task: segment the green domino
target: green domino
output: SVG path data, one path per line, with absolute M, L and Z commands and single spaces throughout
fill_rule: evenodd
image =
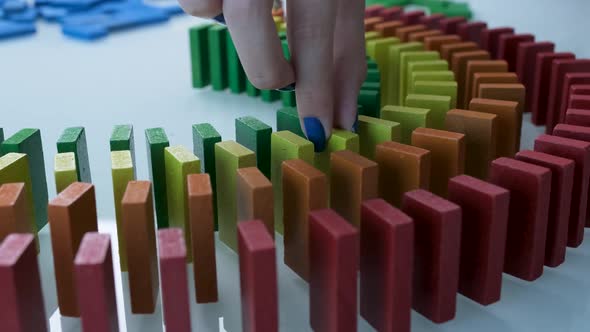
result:
M 228 69 L 226 59 L 226 49 L 228 32 L 227 27 L 220 25 L 213 25 L 208 30 L 208 35 L 210 79 L 211 81 L 212 89 L 218 91 L 226 89 L 228 86 L 227 76 L 228 78 Z
M 416 81 L 415 86 L 414 93 L 417 94 L 432 95 L 447 96 L 451 98 L 450 105 L 450 109 L 456 108 L 457 90 L 458 89 L 457 82 L 447 82 L 425 81 Z
M 1 157 L 0 158 L 0 185 L 7 183 L 16 183 L 21 182 L 25 184 L 25 190 L 27 197 L 27 201 L 30 225 L 31 232 L 37 237 L 37 233 L 40 229 L 35 222 L 35 213 L 36 213 L 34 205 L 32 180 L 30 172 L 30 164 L 27 155 L 22 153 L 8 153 Z
M 410 144 L 412 133 L 417 127 L 426 127 L 424 128 L 432 127 L 432 118 L 430 109 L 388 105 L 381 110 L 381 115 L 382 119 L 396 122 L 401 125 L 401 141 L 405 144 Z
M 410 83 L 409 90 L 409 94 L 414 93 L 414 86 L 415 82 L 420 81 L 431 81 L 442 82 L 455 81 L 454 73 L 448 69 L 443 71 L 415 71 L 411 73 Z
M 282 39 L 281 42 L 283 53 L 286 60 L 289 61 L 291 60 L 291 56 L 289 48 L 288 42 L 286 39 Z
M 399 44 L 400 40 L 397 38 L 391 37 L 383 38 L 368 42 L 369 47 L 374 47 L 374 59 L 377 63 L 380 71 L 384 73 L 389 73 L 390 67 L 389 50 L 391 46 Z M 386 102 L 386 92 L 389 91 L 391 86 L 387 80 L 381 80 L 380 89 L 381 96 L 380 97 L 380 102 L 385 105 Z
M 377 63 L 373 60 L 369 58 L 366 59 L 367 69 L 379 69 Z
M 193 141 L 193 152 L 200 160 L 200 169 L 201 173 L 206 173 L 210 174 L 210 179 L 213 192 L 217 191 L 216 190 L 215 156 L 215 144 L 222 141 L 221 136 L 211 124 L 207 123 L 203 123 L 199 124 L 192 125 Z M 213 196 L 214 229 L 218 231 L 217 212 L 217 199 L 215 195 Z
M 246 80 L 246 94 L 251 97 L 256 97 L 260 95 L 260 90 L 255 87 L 247 78 Z
M 121 151 L 127 150 L 131 152 L 132 160 L 135 166 L 135 153 L 134 134 L 132 125 L 116 125 L 113 129 L 110 139 L 110 151 Z
M 0 146 L 4 140 L 4 135 L 3 128 L 0 128 Z M 2 155 L 0 151 L 0 156 Z
M 315 154 L 315 167 L 328 175 L 330 174 L 330 156 L 332 152 L 347 150 L 357 153 L 359 152 L 359 136 L 352 132 L 339 129 L 334 129 L 326 144 L 325 151 Z
M 271 134 L 271 180 L 273 187 L 275 207 L 274 213 L 275 223 L 275 229 L 278 233 L 283 234 L 283 210 L 282 187 L 282 166 L 283 161 L 294 159 L 301 159 L 312 165 L 314 164 L 314 148 L 313 143 L 289 131 L 279 131 Z
M 73 152 L 75 155 L 76 168 L 78 176 L 78 181 L 87 183 L 91 183 L 91 176 L 85 132 L 84 127 L 72 127 L 64 130 L 64 131 L 57 141 L 57 147 L 58 153 Z
M 226 141 L 215 144 L 217 188 L 219 235 L 220 240 L 237 253 L 237 245 L 237 168 L 256 167 L 256 157 L 253 152 L 236 142 L 232 141 Z
M 399 88 L 394 88 L 399 85 L 400 77 L 400 71 L 401 55 L 405 52 L 423 51 L 423 44 L 419 42 L 412 42 L 408 43 L 401 43 L 390 46 L 388 56 L 390 62 L 390 67 L 387 73 L 381 72 L 387 77 L 383 77 L 382 80 L 388 80 L 388 86 L 392 88 L 387 91 L 383 91 L 388 94 L 385 99 L 387 101 L 386 105 L 399 105 L 400 103 Z
M 237 94 L 244 92 L 246 88 L 246 76 L 237 52 L 230 34 L 227 34 L 226 39 L 227 65 L 228 79 L 228 83 L 230 91 Z
M 277 131 L 289 131 L 303 138 L 307 138 L 306 137 L 302 129 L 298 114 L 296 108 L 292 107 L 286 107 L 278 110 L 276 115 Z
M 408 64 L 408 70 L 406 78 L 406 93 L 408 94 L 412 91 L 413 85 L 413 73 L 421 72 L 425 72 L 448 71 L 449 69 L 447 60 L 433 60 L 431 61 L 413 61 Z
M 145 130 L 147 150 L 148 150 L 148 162 L 150 174 L 150 180 L 152 181 L 155 206 L 156 211 L 157 225 L 159 229 L 168 227 L 168 211 L 166 193 L 166 178 L 164 154 L 164 149 L 170 145 L 164 129 L 160 128 L 151 128 Z
M 387 120 L 367 116 L 359 115 L 357 131 L 359 136 L 359 142 L 360 154 L 365 157 L 374 160 L 375 149 L 376 145 L 388 141 L 401 141 L 401 126 L 399 123 Z
M 200 161 L 195 155 L 183 146 L 166 147 L 164 155 L 166 174 L 166 187 L 168 206 L 168 217 L 169 227 L 174 227 L 182 229 L 185 236 L 186 248 L 192 248 L 191 241 L 191 233 L 190 222 L 188 216 L 188 203 L 186 195 L 187 191 L 187 181 L 186 179 L 189 174 L 195 174 L 200 172 Z M 187 262 L 192 262 L 192 255 L 191 250 L 187 250 Z
M 119 251 L 120 267 L 122 271 L 127 271 L 127 261 L 126 248 L 123 223 L 122 210 L 122 200 L 127 187 L 128 181 L 135 181 L 135 168 L 132 160 L 130 151 L 111 151 L 111 170 L 114 200 L 118 239 Z
M 209 59 L 208 31 L 211 26 L 209 25 L 201 25 L 199 26 L 190 28 L 189 31 L 190 51 L 191 57 L 192 83 L 194 88 L 202 88 L 210 84 Z
M 367 90 L 361 89 L 358 96 L 357 103 L 362 106 L 362 111 L 358 114 L 375 117 L 379 117 L 380 111 L 380 92 L 377 90 Z
M 365 81 L 364 81 L 361 86 L 361 90 L 371 90 L 375 91 L 380 92 L 381 88 L 381 82 Z
M 285 107 L 295 107 L 296 105 L 296 97 L 295 90 L 291 90 L 293 91 L 281 91 L 280 93 L 282 104 Z
M 238 118 L 235 121 L 235 136 L 238 143 L 251 150 L 256 154 L 256 160 L 258 169 L 268 178 L 270 179 L 270 156 L 271 152 L 270 147 L 270 139 L 272 132 L 272 127 L 254 117 L 248 116 L 244 117 Z
M 438 60 L 440 57 L 439 53 L 435 51 L 417 51 L 413 52 L 405 52 L 400 55 L 400 67 L 399 90 L 399 94 L 401 97 L 401 101 L 404 101 L 407 94 L 407 83 L 410 71 L 409 68 L 409 64 L 412 62 L 425 61 Z
M 54 161 L 54 174 L 56 189 L 56 191 L 58 194 L 66 188 L 72 183 L 78 181 L 78 173 L 76 168 L 76 164 L 75 155 L 73 152 L 68 152 L 64 153 L 60 153 L 56 154 Z
M 406 97 L 405 105 L 410 107 L 423 108 L 431 110 L 432 124 L 432 128 L 444 130 L 445 126 L 445 122 L 446 114 L 451 108 L 451 97 L 447 96 L 443 96 L 424 94 L 411 94 Z
M 280 92 L 276 90 L 261 90 L 260 93 L 261 99 L 265 102 L 272 102 L 276 101 L 280 99 Z
M 48 190 L 46 177 L 41 135 L 39 129 L 32 129 L 28 128 L 21 130 L 5 140 L 0 146 L 1 154 L 5 154 L 11 152 L 22 153 L 27 154 L 30 168 L 30 174 L 32 182 L 33 199 L 35 208 L 35 219 L 38 231 L 46 225 L 47 221 Z
M 377 69 L 367 69 L 367 75 L 365 81 L 368 82 L 380 82 L 380 71 Z

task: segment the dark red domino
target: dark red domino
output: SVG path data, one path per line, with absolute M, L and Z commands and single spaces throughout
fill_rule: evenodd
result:
M 535 72 L 537 58 L 537 54 L 545 52 L 554 52 L 554 44 L 550 42 L 523 42 L 518 45 L 516 60 L 516 73 L 522 84 L 524 84 L 527 90 L 525 104 L 525 112 L 530 112 L 532 108 L 531 105 L 533 96 L 532 92 L 534 88 L 534 83 L 536 79 L 536 70 Z
M 398 20 L 401 16 L 403 12 L 403 8 L 398 6 L 394 6 L 394 7 L 387 8 L 382 10 L 379 15 L 380 16 L 385 20 L 383 21 L 389 21 Z
M 419 313 L 436 323 L 442 323 L 454 318 L 456 310 L 456 299 L 458 290 L 461 230 L 461 208 L 455 204 L 420 188 L 419 190 L 405 192 L 402 202 L 402 210 L 414 220 L 415 230 L 415 249 L 413 287 L 413 308 Z
M 467 22 L 460 23 L 457 27 L 457 33 L 461 38 L 462 40 L 467 41 L 471 41 L 476 43 L 480 46 L 481 31 L 486 28 L 487 28 L 487 24 L 485 22 L 475 21 Z
M 466 22 L 466 19 L 463 17 L 450 17 L 448 18 L 442 19 L 439 23 L 439 29 L 443 31 L 444 34 L 457 34 L 459 25 Z
M 504 272 L 527 281 L 533 281 L 542 275 L 543 271 L 551 185 L 551 173 L 549 169 L 502 156 L 491 163 L 490 182 L 510 190 L 510 204 L 505 257 Z
M 399 18 L 406 26 L 418 24 L 421 17 L 425 16 L 425 15 L 424 11 L 416 10 L 414 11 L 410 11 L 402 13 Z
M 590 72 L 585 73 L 569 73 L 565 74 L 564 84 L 561 91 L 561 103 L 559 106 L 559 115 L 560 115 L 558 123 L 565 121 L 566 112 L 568 108 L 583 109 L 590 109 L 590 96 L 575 96 L 577 95 L 570 96 L 571 86 L 578 84 L 590 84 Z M 575 100 L 579 100 L 581 99 L 583 103 L 576 103 Z
M 238 238 L 241 296 L 243 332 L 278 332 L 278 294 L 275 246 L 274 241 L 263 222 L 259 220 L 247 221 L 238 223 Z
M 580 109 L 590 111 L 590 96 L 586 95 L 572 95 L 569 101 L 569 108 L 578 109 Z
M 164 321 L 167 331 L 190 332 L 191 328 L 189 298 L 188 282 L 186 261 L 187 251 L 184 238 L 184 234 L 180 228 L 159 229 L 157 234 L 162 298 L 163 314 Z
M 94 232 L 89 232 L 84 235 L 74 261 L 76 275 L 76 279 L 78 302 L 82 323 L 82 327 L 85 332 L 119 331 L 113 266 L 110 236 L 106 234 L 102 234 Z
M 366 200 L 362 205 L 361 216 L 362 227 L 360 237 L 360 315 L 378 331 L 388 331 L 409 332 L 411 328 L 412 280 L 414 249 L 414 225 L 411 218 L 382 199 Z
M 537 59 L 535 63 L 535 79 L 533 84 L 531 104 L 532 120 L 533 124 L 538 125 L 545 125 L 547 121 L 549 90 L 551 82 L 551 70 L 553 61 L 560 59 L 574 59 L 575 55 L 571 53 L 564 53 L 542 52 L 537 54 Z
M 440 29 L 440 21 L 446 17 L 442 14 L 439 13 L 420 17 L 419 22 L 419 24 L 425 25 L 428 29 Z
M 384 6 L 380 5 L 372 5 L 365 8 L 364 17 L 367 18 L 378 16 L 380 16 L 380 14 L 385 8 Z
M 573 184 L 575 163 L 573 160 L 563 158 L 540 152 L 526 150 L 518 152 L 515 159 L 550 169 L 552 173 L 548 223 L 547 228 L 547 234 L 545 250 L 545 265 L 551 267 L 556 267 L 564 262 L 566 249 L 569 217 L 571 205 L 571 196 Z
M 315 210 L 309 214 L 310 258 L 310 322 L 314 331 L 331 332 L 353 332 L 357 330 L 357 277 L 359 250 L 359 235 L 355 227 L 353 226 L 331 209 Z
M 584 228 L 587 210 L 588 190 L 590 171 L 590 143 L 574 139 L 560 137 L 556 135 L 541 135 L 535 140 L 534 151 L 542 152 L 568 159 L 574 160 L 575 164 L 574 177 L 574 184 L 572 190 L 572 197 L 568 227 L 568 236 L 567 247 L 577 247 L 583 242 Z
M 488 51 L 493 59 L 496 59 L 498 50 L 499 42 L 499 37 L 504 34 L 513 34 L 515 29 L 508 27 L 501 27 L 499 28 L 487 29 L 483 29 L 481 33 L 480 40 L 480 44 L 482 48 Z
M 0 284 L 2 288 L 0 299 L 0 331 L 31 332 L 40 332 L 47 331 L 47 325 L 37 257 L 37 253 L 34 236 L 30 234 L 14 233 L 6 237 L 0 246 Z
M 590 84 L 575 84 L 570 87 L 570 95 L 590 95 Z
M 487 305 L 499 301 L 501 295 L 502 275 L 503 269 L 510 195 L 508 190 L 467 175 L 461 175 L 450 179 L 449 186 L 448 199 L 461 207 L 463 215 L 461 235 L 461 252 L 459 282 L 459 292 L 465 296 L 483 305 Z
M 567 109 L 566 114 L 565 123 L 568 124 L 580 126 L 590 126 L 590 110 L 589 110 Z
M 516 67 L 518 48 L 521 43 L 530 42 L 534 42 L 534 36 L 530 34 L 504 34 L 499 36 L 498 54 L 498 58 L 507 61 L 508 65 L 509 72 L 516 72 Z

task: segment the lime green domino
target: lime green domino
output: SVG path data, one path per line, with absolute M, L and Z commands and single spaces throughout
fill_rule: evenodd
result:
M 359 115 L 357 131 L 359 136 L 359 142 L 360 154 L 367 158 L 374 159 L 375 149 L 376 145 L 386 141 L 401 141 L 401 126 L 399 123 L 387 120 L 367 116 Z
M 283 161 L 294 159 L 301 159 L 312 165 L 314 164 L 314 148 L 313 143 L 289 131 L 280 131 L 271 134 L 271 180 L 273 185 L 275 208 L 274 214 L 275 216 L 275 229 L 278 233 L 283 234 L 283 210 L 282 187 L 282 170 L 281 166 Z
M 393 45 L 389 47 L 388 54 L 390 65 L 388 73 L 382 72 L 382 81 L 387 80 L 388 81 L 387 85 L 392 88 L 386 91 L 387 95 L 386 99 L 388 105 L 396 105 L 400 104 L 399 89 L 394 88 L 398 85 L 400 77 L 400 55 L 406 52 L 423 51 L 423 44 L 419 42 L 412 42 L 408 43 L 402 43 Z
M 186 179 L 189 174 L 200 173 L 200 160 L 191 152 L 186 148 L 182 146 L 166 147 L 164 153 L 166 176 L 166 188 L 168 207 L 168 218 L 169 226 L 179 228 L 183 230 L 185 237 L 185 241 L 187 248 L 192 248 L 191 243 L 191 230 L 188 215 L 188 210 L 186 192 Z M 187 249 L 187 262 L 192 262 L 192 253 Z
M 400 43 L 400 41 L 398 38 L 391 37 L 379 39 L 374 42 L 374 58 L 378 65 L 379 71 L 385 74 L 389 72 L 390 60 L 388 55 L 390 47 Z M 390 89 L 389 82 L 386 80 L 381 80 L 380 89 L 381 97 L 380 101 L 383 106 L 386 102 L 385 96 L 385 92 Z
M 383 119 L 400 123 L 401 127 L 401 141 L 405 144 L 410 144 L 412 132 L 419 127 L 432 127 L 432 118 L 430 109 L 388 105 L 381 110 L 381 117 Z
M 447 60 L 433 60 L 431 61 L 420 61 L 410 62 L 408 65 L 408 72 L 406 78 L 406 93 L 408 94 L 412 92 L 413 86 L 414 78 L 413 74 L 419 72 L 425 72 L 448 71 L 449 69 Z
M 400 104 L 402 104 L 407 94 L 407 83 L 409 75 L 409 64 L 412 62 L 425 61 L 438 60 L 440 57 L 439 53 L 435 51 L 417 51 L 415 52 L 405 52 L 400 55 L 400 71 L 399 84 L 398 89 L 399 87 Z
M 121 271 L 127 271 L 127 261 L 126 248 L 123 223 L 122 217 L 121 202 L 125 192 L 128 182 L 135 180 L 135 170 L 131 156 L 131 152 L 127 150 L 128 151 L 111 151 L 111 163 L 112 179 L 114 200 L 118 239 L 120 265 Z
M 371 41 L 377 39 L 381 37 L 381 33 L 377 31 L 368 31 L 370 32 L 365 32 L 365 47 L 368 48 L 368 44 L 370 40 Z
M 420 81 L 435 81 L 440 82 L 455 81 L 455 77 L 453 72 L 449 70 L 443 71 L 415 71 L 411 73 L 410 83 L 409 90 L 409 94 L 413 93 L 414 86 L 415 82 Z
M 115 125 L 111 134 L 110 141 L 110 151 L 114 151 L 129 150 L 131 153 L 133 163 L 136 164 L 135 159 L 135 152 L 134 133 L 132 125 Z
M 415 82 L 415 87 L 414 92 L 417 94 L 436 95 L 443 96 L 447 96 L 451 98 L 450 105 L 450 109 L 456 108 L 457 90 L 458 89 L 457 82 L 452 81 L 450 82 L 423 81 L 422 81 Z
M 215 144 L 215 158 L 217 182 L 217 191 L 219 235 L 220 240 L 237 253 L 237 168 L 256 167 L 256 157 L 254 152 L 233 141 L 225 141 Z
M 432 124 L 432 128 L 439 129 L 445 129 L 445 123 L 446 113 L 450 110 L 451 106 L 451 97 L 447 96 L 441 96 L 425 94 L 411 94 L 406 97 L 405 105 L 411 107 L 430 109 L 431 110 Z
M 75 155 L 73 152 L 67 152 L 65 153 L 59 153 L 55 155 L 54 162 L 54 174 L 56 189 L 57 195 L 66 188 L 72 183 L 78 181 L 78 177 L 76 168 Z
M 29 165 L 29 161 L 26 154 L 18 153 L 8 153 L 1 157 L 0 158 L 0 185 L 7 183 L 16 183 L 21 182 L 25 184 L 25 189 L 27 197 L 27 201 L 29 216 L 30 228 L 32 233 L 37 237 L 38 228 L 35 222 L 35 213 L 33 197 L 32 182 Z
M 330 156 L 332 152 L 343 150 L 349 150 L 358 153 L 359 151 L 359 136 L 352 132 L 339 129 L 334 129 L 330 138 L 328 139 L 325 150 L 315 155 L 315 167 L 322 171 L 327 175 L 329 175 L 330 169 Z

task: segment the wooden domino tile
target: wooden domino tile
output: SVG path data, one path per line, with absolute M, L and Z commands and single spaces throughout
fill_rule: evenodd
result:
M 568 109 L 566 112 L 565 124 L 568 124 L 580 126 L 590 126 L 590 110 L 589 110 Z
M 456 53 L 478 50 L 477 44 L 473 42 L 460 41 L 462 42 L 445 44 L 440 47 L 440 53 L 442 58 L 448 61 L 452 61 L 452 56 Z
M 184 241 L 185 236 L 181 228 L 162 229 L 157 231 L 158 252 L 160 272 L 163 314 L 164 323 L 167 331 L 191 332 L 191 324 L 188 283 L 187 268 L 186 264 L 188 251 Z
M 400 73 L 402 73 L 401 68 L 401 57 L 404 52 L 414 52 L 423 51 L 424 47 L 424 44 L 417 42 L 411 42 L 409 43 L 402 43 L 394 45 L 389 48 L 389 57 L 392 58 L 389 71 L 384 79 L 388 80 L 387 87 L 399 87 L 397 88 L 392 88 L 385 92 L 382 92 L 388 96 L 383 100 L 387 100 L 387 105 L 400 105 L 405 97 L 400 95 L 401 88 L 400 85 L 401 80 Z
M 115 208 L 115 216 L 117 228 L 118 239 L 119 257 L 120 267 L 122 271 L 127 271 L 127 259 L 124 230 L 121 202 L 129 181 L 135 180 L 135 166 L 133 163 L 130 151 L 111 151 L 111 173 L 113 189 L 113 201 Z
M 34 220 L 29 216 L 28 201 L 28 197 L 26 191 L 25 183 L 8 183 L 6 184 L 0 185 L 0 244 L 10 233 L 30 233 L 35 234 L 35 229 Z
M 330 168 L 330 162 L 331 154 L 338 151 L 347 150 L 357 153 L 359 152 L 359 136 L 352 132 L 339 129 L 333 129 L 332 134 L 326 143 L 325 150 L 315 154 L 314 163 L 315 167 L 328 175 L 328 180 L 329 182 Z
M 590 84 L 575 84 L 570 87 L 570 95 L 590 95 Z
M 27 211 L 28 217 L 31 223 L 30 227 L 35 236 L 40 229 L 37 226 L 35 215 L 34 200 L 32 189 L 32 183 L 29 168 L 29 160 L 26 154 L 16 153 L 8 153 L 0 157 L 0 185 L 8 183 L 24 183 L 25 189 Z
M 200 161 L 201 173 L 206 173 L 210 174 L 211 187 L 214 193 L 216 190 L 215 152 L 215 144 L 222 141 L 221 135 L 217 131 L 210 123 L 202 123 L 200 124 L 196 124 L 192 126 L 193 146 L 193 151 L 194 153 Z M 214 229 L 218 231 L 217 206 L 217 199 L 216 195 L 213 195 L 213 211 Z
M 409 332 L 411 324 L 412 288 L 414 249 L 414 224 L 412 219 L 402 212 L 381 199 L 366 200 L 362 205 L 362 226 L 360 238 L 360 315 L 378 331 L 402 331 Z
M 515 84 L 519 83 L 519 79 L 515 73 L 503 72 L 496 72 L 494 73 L 477 73 L 473 74 L 473 77 L 471 87 L 466 86 L 467 89 L 470 89 L 470 97 L 469 101 L 474 98 L 478 95 L 480 84 Z M 469 103 L 464 106 L 468 107 Z
M 573 186 L 575 162 L 571 159 L 567 159 L 536 151 L 524 150 L 516 154 L 516 159 L 522 161 L 544 167 L 551 170 L 551 191 L 545 253 L 545 266 L 555 267 L 564 262 L 567 239 L 569 218 L 572 198 L 571 195 Z
M 411 42 L 423 42 L 425 38 L 433 36 L 439 36 L 443 34 L 440 30 L 436 30 L 432 29 L 434 30 L 426 30 L 413 32 L 408 35 L 408 41 Z
M 471 41 L 476 43 L 480 46 L 481 35 L 481 31 L 487 28 L 487 23 L 479 21 L 472 21 L 460 23 L 457 27 L 457 33 L 463 40 L 467 41 Z
M 74 265 L 74 259 L 85 232 L 97 232 L 97 218 L 95 192 L 93 184 L 75 182 L 65 189 L 55 198 L 49 202 L 48 211 L 55 274 L 59 309 L 61 316 L 78 317 L 80 313 L 78 305 Z
M 402 211 L 414 220 L 415 231 L 414 250 L 413 297 L 412 308 L 428 319 L 436 323 L 442 323 L 455 318 L 457 292 L 459 280 L 459 271 L 462 211 L 460 207 L 453 203 L 422 189 L 405 192 L 402 203 Z
M 379 16 L 374 16 L 376 17 L 371 17 L 364 19 L 364 26 L 365 32 L 371 31 L 374 30 L 376 25 L 384 22 L 384 19 L 383 18 Z
M 386 8 L 380 12 L 380 16 L 384 18 L 383 19 L 387 21 L 398 20 L 401 16 L 403 12 L 403 8 L 398 6 L 391 6 L 393 7 Z
M 328 209 L 312 211 L 309 216 L 310 258 L 310 279 L 309 283 L 310 295 L 310 323 L 314 331 L 339 332 L 353 332 L 357 330 L 357 275 L 359 260 L 359 232 L 349 223 L 332 210 Z
M 522 121 L 522 116 L 524 112 L 525 106 L 525 86 L 519 83 L 513 84 L 502 84 L 486 83 L 479 85 L 478 98 L 491 99 L 497 100 L 512 101 L 517 103 L 517 110 L 520 115 L 520 121 Z M 522 126 L 521 122 L 518 126 Z M 520 139 L 520 132 L 519 134 L 519 141 Z
M 398 29 L 404 26 L 403 22 L 396 20 L 391 20 L 393 21 L 388 21 L 380 23 L 375 25 L 375 31 L 381 34 L 382 37 L 395 37 L 397 29 Z
M 116 125 L 113 129 L 110 138 L 109 143 L 110 147 L 110 151 L 125 151 L 127 150 L 131 152 L 132 158 L 133 163 L 135 164 L 135 146 L 133 126 L 131 125 Z
M 78 175 L 77 181 L 83 182 L 92 183 L 91 176 L 86 139 L 85 128 L 83 127 L 72 127 L 70 128 L 66 128 L 58 139 L 57 144 L 57 149 L 58 153 L 73 152 L 75 155 L 76 168 Z
M 446 17 L 442 14 L 438 13 L 434 13 L 432 14 L 427 16 L 423 16 L 419 18 L 419 23 L 425 25 L 430 29 L 439 29 L 440 27 L 440 21 Z
M 150 179 L 153 184 L 153 193 L 156 212 L 157 226 L 159 228 L 164 228 L 168 227 L 168 209 L 166 191 L 167 193 L 166 177 L 164 153 L 165 148 L 170 145 L 168 138 L 163 128 L 150 128 L 145 130 L 145 136 L 148 153 L 147 152 L 149 169 Z
M 426 61 L 432 61 L 437 60 L 441 57 L 438 52 L 430 51 L 410 51 L 408 52 L 403 52 L 400 56 L 399 73 L 397 74 L 399 78 L 399 90 L 398 92 L 402 102 L 401 105 L 405 101 L 405 97 L 408 91 L 407 81 L 410 74 L 409 64 L 413 62 Z
M 508 64 L 508 68 L 510 72 L 516 72 L 516 67 L 518 52 L 519 45 L 523 43 L 530 42 L 534 42 L 534 36 L 530 34 L 503 34 L 499 36 L 499 41 L 497 58 L 505 60 Z
M 272 184 L 268 178 L 256 167 L 246 167 L 237 170 L 237 222 L 252 220 L 261 220 L 265 225 L 270 235 L 274 238 L 274 201 Z
M 245 117 L 237 118 L 235 121 L 236 141 L 252 151 L 256 154 L 257 166 L 264 175 L 269 179 L 271 178 L 270 169 L 270 158 L 271 150 L 270 137 L 273 129 L 268 125 L 254 117 L 250 116 Z
M 426 94 L 416 94 L 407 94 L 405 101 L 405 105 L 410 108 L 414 108 L 430 110 L 429 114 L 431 119 L 432 125 L 427 127 L 429 127 L 440 129 L 444 128 L 444 121 L 446 114 L 451 108 L 452 96 L 445 96 Z
M 370 5 L 365 8 L 365 18 L 373 17 L 377 16 L 381 16 L 381 12 L 385 9 L 385 7 L 381 5 Z
M 458 91 L 457 100 L 463 101 L 466 88 L 466 83 L 465 79 L 467 71 L 467 66 L 470 61 L 477 60 L 490 60 L 490 55 L 487 51 L 479 50 L 475 50 L 473 51 L 469 51 L 454 53 L 450 62 L 452 71 L 455 73 L 458 86 Z
M 565 119 L 565 115 L 568 108 L 583 109 L 590 109 L 590 98 L 587 96 L 575 96 L 577 95 L 570 96 L 570 90 L 571 86 L 578 84 L 590 84 L 590 71 L 585 73 L 569 73 L 565 74 L 564 82 L 560 94 L 561 102 L 559 106 L 559 122 L 557 123 L 562 123 Z
M 207 86 L 210 84 L 209 61 L 208 36 L 208 30 L 212 26 L 208 24 L 206 25 L 201 25 L 193 27 L 189 30 L 191 63 L 192 85 L 195 88 L 202 88 Z
M 448 44 L 461 42 L 461 38 L 457 35 L 450 35 L 446 34 L 444 35 L 428 37 L 424 39 L 424 48 L 427 50 L 436 51 L 440 52 L 441 46 Z
M 513 34 L 515 29 L 508 27 L 499 27 L 497 28 L 490 28 L 482 30 L 480 36 L 480 46 L 486 50 L 490 53 L 492 58 L 497 59 L 497 57 L 499 46 L 499 37 L 504 34 Z
M 463 101 L 459 103 L 460 107 L 467 107 L 471 99 L 475 97 L 472 89 L 474 82 L 474 78 L 475 74 L 480 73 L 502 73 L 508 71 L 508 65 L 506 61 L 502 60 L 474 60 L 467 63 L 465 82 L 465 92 Z
M 159 291 L 158 266 L 156 246 L 156 235 L 152 196 L 152 184 L 148 181 L 130 181 L 122 198 L 122 212 L 126 250 L 128 261 L 128 270 L 129 290 L 131 301 L 131 312 L 135 314 L 150 314 L 154 312 Z
M 419 23 L 421 17 L 425 16 L 425 15 L 424 11 L 416 10 L 412 11 L 405 11 L 400 15 L 399 19 L 407 25 L 413 25 Z
M 72 183 L 78 181 L 78 174 L 76 166 L 75 154 L 72 152 L 68 152 L 66 153 L 59 153 L 55 155 L 54 162 L 54 176 L 56 187 L 56 192 L 59 193 L 69 186 Z
M 590 111 L 590 96 L 582 95 L 574 95 L 570 97 L 568 107 L 571 108 L 576 109 L 580 109 Z M 566 106 L 566 110 L 567 112 L 567 108 Z
M 554 52 L 555 45 L 550 42 L 534 42 L 523 42 L 518 45 L 516 61 L 516 67 L 515 71 L 521 81 L 527 90 L 525 105 L 525 112 L 530 112 L 532 108 L 533 93 L 532 92 L 534 88 L 535 82 L 538 79 L 536 70 L 537 56 L 540 53 Z
M 499 129 L 502 128 L 502 135 L 498 135 L 497 145 L 496 146 L 497 156 L 501 156 L 510 157 L 514 156 L 519 149 L 520 143 L 521 120 L 522 116 L 517 109 L 518 104 L 516 102 L 487 99 L 476 98 L 471 100 L 468 110 L 497 115 Z
M 84 235 L 74 261 L 79 308 L 83 330 L 91 332 L 108 331 L 118 331 L 119 327 L 116 298 L 115 285 L 111 247 L 110 236 L 93 232 L 89 232 Z
M 504 272 L 527 281 L 534 281 L 542 275 L 545 256 L 545 250 L 551 187 L 551 169 L 509 158 L 502 157 L 493 161 L 491 165 L 489 181 L 510 191 L 510 204 L 505 257 Z
M 268 232 L 265 225 L 259 220 L 242 222 L 238 224 L 238 237 L 241 299 L 242 313 L 242 327 L 244 332 L 269 332 L 278 331 L 278 289 L 275 245 L 273 239 Z
M 30 331 L 41 332 L 48 331 L 42 290 L 34 236 L 30 234 L 10 234 L 0 244 L 0 283 L 3 289 L 0 298 L 0 330 L 20 332 Z
M 374 159 L 375 149 L 376 145 L 386 141 L 401 141 L 401 125 L 397 122 L 360 115 L 359 114 L 357 132 L 359 136 L 359 151 L 361 155 L 372 160 Z
M 465 23 L 467 20 L 463 17 L 458 16 L 456 17 L 451 17 L 445 18 L 440 21 L 439 22 L 439 27 L 444 33 L 449 34 L 458 34 L 458 29 L 459 25 Z

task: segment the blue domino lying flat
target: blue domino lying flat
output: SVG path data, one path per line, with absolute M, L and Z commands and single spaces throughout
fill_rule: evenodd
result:
M 36 32 L 36 26 L 32 23 L 13 22 L 4 20 L 0 20 L 0 40 L 8 38 L 26 35 L 31 34 Z

